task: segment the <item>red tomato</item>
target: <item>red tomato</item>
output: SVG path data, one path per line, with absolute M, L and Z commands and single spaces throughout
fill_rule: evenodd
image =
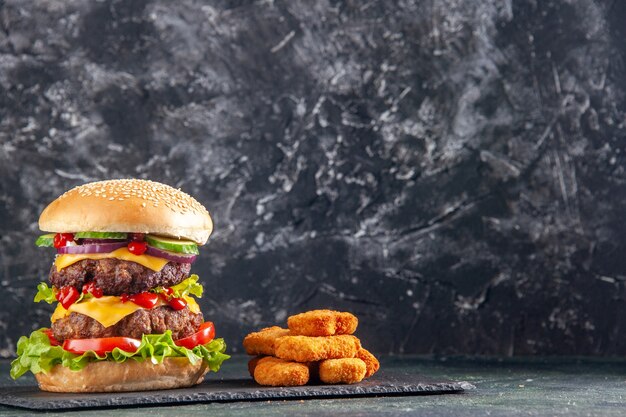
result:
M 140 293 L 125 297 L 127 300 L 132 302 L 142 307 L 147 309 L 151 309 L 155 307 L 157 303 L 159 298 L 158 294 L 147 292 Z M 123 298 L 121 302 L 125 302 Z
M 135 255 L 142 255 L 147 249 L 147 244 L 146 242 L 136 241 L 130 241 L 127 246 L 129 251 L 130 252 Z
M 60 289 L 55 295 L 56 298 L 61 304 L 65 309 L 69 309 L 70 306 L 78 299 L 80 295 L 78 291 L 75 287 L 69 286 L 65 286 Z
M 132 241 L 143 241 L 144 239 L 144 234 L 142 233 L 131 233 L 129 234 L 131 242 Z
M 42 331 L 47 335 L 51 346 L 60 346 L 61 344 L 54 336 L 52 331 L 51 329 L 47 329 Z
M 82 289 L 82 293 L 84 294 L 91 293 L 95 298 L 99 298 L 103 296 L 103 290 L 100 288 L 96 287 L 95 283 L 92 281 L 88 283 L 83 285 Z
M 66 246 L 68 242 L 70 242 L 74 240 L 74 235 L 71 233 L 58 233 L 54 235 L 53 244 L 54 248 L 58 248 Z
M 191 349 L 198 345 L 203 345 L 213 340 L 215 336 L 215 330 L 213 322 L 204 322 L 196 333 L 176 341 L 175 342 L 176 345 Z
M 172 309 L 176 310 L 180 310 L 184 309 L 187 305 L 187 302 L 182 298 L 173 298 L 169 299 L 168 304 Z
M 140 345 L 141 341 L 137 339 L 126 337 L 110 337 L 106 338 L 78 339 L 66 339 L 63 344 L 63 349 L 72 353 L 79 355 L 91 350 L 92 351 L 99 355 L 103 355 L 108 352 L 110 352 L 116 347 L 126 352 L 135 352 Z

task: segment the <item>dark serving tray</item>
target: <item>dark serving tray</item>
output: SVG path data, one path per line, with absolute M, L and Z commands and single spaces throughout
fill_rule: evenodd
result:
M 380 372 L 371 378 L 358 384 L 350 385 L 310 385 L 298 387 L 263 387 L 256 384 L 251 378 L 239 379 L 208 380 L 201 384 L 190 388 L 139 392 L 86 394 L 54 393 L 40 391 L 36 386 L 4 387 L 0 393 L 0 404 L 35 410 L 50 410 L 170 405 L 174 404 L 297 399 L 412 395 L 424 395 L 458 393 L 475 388 L 471 383 L 435 380 L 419 375 L 400 372 Z

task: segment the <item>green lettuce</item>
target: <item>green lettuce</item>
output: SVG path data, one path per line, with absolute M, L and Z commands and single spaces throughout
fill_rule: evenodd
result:
M 37 292 L 34 298 L 34 302 L 44 301 L 49 304 L 57 301 L 54 289 L 49 287 L 46 283 L 41 282 L 37 286 Z
M 173 297 L 181 297 L 186 296 L 190 294 L 195 296 L 199 298 L 202 297 L 203 291 L 203 286 L 197 282 L 199 279 L 198 275 L 193 274 L 188 278 L 178 284 L 171 287 L 173 291 L 171 295 Z M 150 291 L 160 293 L 165 291 L 164 287 L 160 286 Z
M 39 302 L 44 301 L 49 304 L 57 301 L 56 295 L 58 291 L 54 287 L 50 288 L 45 282 L 40 282 L 37 287 L 37 292 L 34 298 L 34 302 Z M 89 293 L 83 293 L 81 292 L 78 299 L 73 303 L 78 303 L 82 301 L 86 301 L 94 297 Z
M 191 294 L 199 298 L 202 297 L 203 291 L 203 286 L 198 283 L 199 278 L 197 274 L 192 274 L 191 276 L 178 284 L 171 287 L 173 291 L 171 297 L 180 297 L 187 296 Z M 49 286 L 44 282 L 40 282 L 37 287 L 37 292 L 34 298 L 34 302 L 39 302 L 44 301 L 49 304 L 51 304 L 57 301 L 56 296 L 57 290 Z M 92 298 L 92 294 L 87 294 L 81 293 L 79 298 L 75 302 L 75 303 Z M 164 292 L 164 287 L 159 286 L 150 291 L 157 293 Z
M 29 370 L 34 374 L 41 372 L 46 373 L 59 364 L 75 371 L 82 370 L 89 362 L 104 361 L 112 361 L 120 363 L 130 360 L 142 361 L 149 360 L 155 364 L 162 363 L 165 358 L 172 357 L 186 357 L 193 365 L 201 360 L 206 362 L 210 370 L 214 372 L 218 371 L 223 361 L 231 357 L 225 353 L 226 345 L 222 338 L 215 339 L 204 345 L 199 345 L 191 349 L 175 345 L 170 329 L 163 334 L 143 335 L 140 345 L 136 352 L 126 352 L 116 347 L 112 352 L 103 355 L 99 355 L 92 351 L 79 355 L 66 351 L 60 346 L 52 346 L 44 328 L 31 332 L 29 337 L 24 336 L 19 339 L 17 346 L 17 358 L 12 362 L 10 374 L 13 379 L 17 379 Z
M 199 278 L 197 274 L 192 274 L 191 276 L 180 283 L 171 287 L 173 291 L 173 297 L 181 297 L 186 296 L 190 294 L 194 295 L 199 298 L 203 295 L 203 286 L 197 283 Z

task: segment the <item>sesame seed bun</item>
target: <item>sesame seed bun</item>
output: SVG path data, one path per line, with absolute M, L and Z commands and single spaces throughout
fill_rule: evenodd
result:
M 149 359 L 142 362 L 131 360 L 121 363 L 105 361 L 88 363 L 86 367 L 78 371 L 73 371 L 61 365 L 56 365 L 48 373 L 38 372 L 35 376 L 41 389 L 45 391 L 78 393 L 85 392 L 111 392 L 140 391 L 179 388 L 192 386 L 201 383 L 209 368 L 205 361 L 199 361 L 195 364 L 191 364 L 187 358 L 165 358 L 162 364 L 152 364 Z
M 161 183 L 146 180 L 130 179 L 121 179 L 89 183 L 71 189 L 48 205 L 39 218 L 39 226 L 42 231 L 60 233 L 71 233 L 84 231 L 103 232 L 122 232 L 149 233 L 189 240 L 201 245 L 205 244 L 213 228 L 212 220 L 207 210 L 196 199 L 181 191 Z

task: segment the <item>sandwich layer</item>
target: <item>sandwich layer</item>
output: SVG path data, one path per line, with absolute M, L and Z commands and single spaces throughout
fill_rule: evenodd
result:
M 73 371 L 61 365 L 56 365 L 47 373 L 40 372 L 35 375 L 41 389 L 45 391 L 58 392 L 121 392 L 179 388 L 192 386 L 201 382 L 208 370 L 208 364 L 204 361 L 199 361 L 195 364 L 191 364 L 187 358 L 165 358 L 162 364 L 153 364 L 149 359 L 141 362 L 132 360 L 121 363 L 103 361 L 89 363 L 81 371 Z
M 96 320 L 88 316 L 78 313 L 71 313 L 66 317 L 55 321 L 51 327 L 55 338 L 59 341 L 69 339 L 102 338 L 107 337 L 122 336 L 140 339 L 143 334 L 160 334 L 168 330 L 172 330 L 172 338 L 176 340 L 190 335 L 196 332 L 204 320 L 201 312 L 195 313 L 191 312 L 188 307 L 180 310 L 175 310 L 166 306 L 149 309 L 139 309 L 133 313 L 128 315 L 112 326 L 106 327 Z
M 131 294 L 147 291 L 158 286 L 170 287 L 177 284 L 188 278 L 192 264 L 169 262 L 158 272 L 134 262 L 111 258 L 98 260 L 85 259 L 58 271 L 54 264 L 50 271 L 49 280 L 52 285 L 58 288 L 73 286 L 78 290 L 82 290 L 83 285 L 91 281 L 107 295 L 120 295 L 124 293 Z
M 206 242 L 213 229 L 213 222 L 207 210 L 196 200 L 186 193 L 164 184 L 146 180 L 128 179 L 93 182 L 76 187 L 65 193 L 48 205 L 39 218 L 39 226 L 42 231 L 58 233 L 72 233 L 80 231 L 101 232 L 121 232 L 150 233 L 195 241 L 200 246 Z

